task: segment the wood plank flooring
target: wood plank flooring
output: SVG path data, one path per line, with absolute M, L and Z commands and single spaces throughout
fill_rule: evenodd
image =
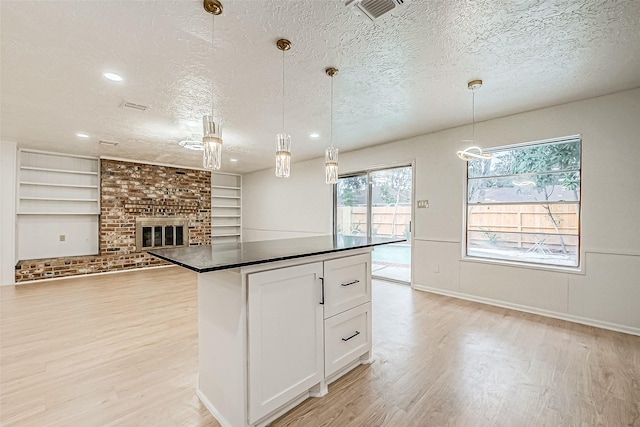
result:
M 640 337 L 633 336 L 436 295 L 414 291 L 405 286 L 374 281 L 373 364 L 359 367 L 330 386 L 327 397 L 309 399 L 274 422 L 273 426 L 573 426 L 640 426 Z M 176 267 L 0 288 L 0 426 L 220 426 L 194 395 L 197 379 L 196 273 Z

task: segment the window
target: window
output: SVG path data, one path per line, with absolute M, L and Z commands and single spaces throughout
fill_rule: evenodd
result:
M 492 149 L 492 158 L 470 160 L 467 168 L 466 257 L 514 261 L 536 264 L 579 267 L 581 166 L 581 141 L 578 136 L 560 139 Z

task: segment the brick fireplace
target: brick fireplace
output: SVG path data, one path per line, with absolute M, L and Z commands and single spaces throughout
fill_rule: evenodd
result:
M 182 236 L 184 245 L 196 246 L 211 244 L 211 174 L 206 171 L 186 169 L 113 160 L 101 159 L 100 187 L 101 207 L 99 226 L 99 254 L 83 256 L 20 261 L 16 266 L 16 282 L 103 272 L 123 270 L 168 264 L 136 248 L 136 223 L 158 220 L 162 223 L 161 233 L 168 233 L 170 229 L 175 240 L 178 235 L 175 226 L 183 224 Z M 165 229 L 165 224 L 175 227 Z

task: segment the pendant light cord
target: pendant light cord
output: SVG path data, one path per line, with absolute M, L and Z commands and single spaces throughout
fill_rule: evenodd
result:
M 331 86 L 330 92 L 331 96 L 330 103 L 330 144 L 333 149 L 333 75 L 331 75 Z
M 211 53 L 210 51 L 212 64 L 211 75 L 211 116 L 213 119 L 214 103 L 214 93 L 213 68 L 215 63 L 214 58 L 214 30 L 215 16 L 216 15 L 212 14 L 211 35 Z
M 472 140 L 474 144 L 475 142 L 475 89 L 473 89 L 472 92 Z
M 282 53 L 282 133 L 284 136 L 285 132 L 285 58 L 284 60 L 285 52 L 283 48 Z

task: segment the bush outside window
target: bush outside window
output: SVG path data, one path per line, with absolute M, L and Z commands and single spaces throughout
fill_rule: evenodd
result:
M 579 137 L 570 137 L 560 139 L 492 149 L 492 158 L 469 160 L 467 166 L 466 256 L 470 257 L 570 267 L 578 267 L 580 263 L 580 201 L 581 179 L 581 141 Z

